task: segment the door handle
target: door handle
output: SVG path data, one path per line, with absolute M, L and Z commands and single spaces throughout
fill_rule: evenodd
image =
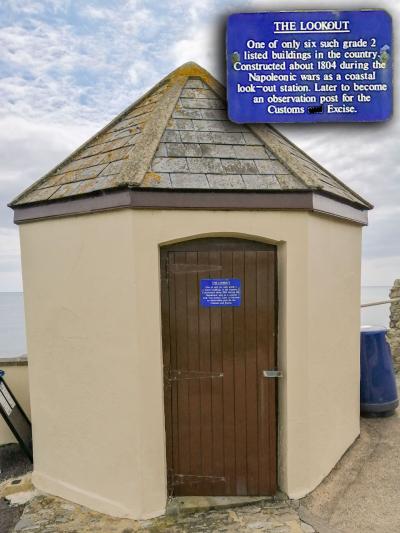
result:
M 283 373 L 279 370 L 264 370 L 263 372 L 263 376 L 267 378 L 281 378 L 283 377 Z

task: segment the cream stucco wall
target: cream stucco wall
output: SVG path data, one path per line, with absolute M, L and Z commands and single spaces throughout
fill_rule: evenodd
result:
M 303 308 L 305 323 L 301 342 L 304 351 L 300 359 L 294 347 L 287 351 L 287 397 L 281 401 L 288 403 L 287 438 L 287 478 L 284 486 L 291 498 L 300 498 L 315 488 L 330 471 L 337 461 L 359 434 L 359 376 L 361 231 L 360 227 L 333 219 L 316 215 L 308 215 L 307 241 L 308 255 L 304 283 L 306 293 Z
M 279 486 L 292 497 L 299 497 L 313 489 L 333 466 L 358 434 L 358 359 L 361 228 L 355 225 L 303 212 L 233 212 L 123 210 L 31 223 L 20 226 L 31 389 L 35 463 L 34 482 L 40 489 L 65 497 L 106 513 L 137 518 L 156 516 L 165 510 L 166 497 L 165 433 L 164 429 L 160 297 L 159 245 L 202 236 L 233 236 L 254 238 L 277 244 L 279 289 L 279 363 L 285 376 L 279 384 Z
M 0 364 L 0 369 L 5 371 L 4 379 L 12 391 L 17 400 L 26 414 L 30 419 L 29 385 L 28 374 L 28 368 L 27 364 L 15 363 L 11 361 L 3 361 Z M 0 417 L 0 446 L 2 445 L 17 442 L 11 431 L 3 419 Z

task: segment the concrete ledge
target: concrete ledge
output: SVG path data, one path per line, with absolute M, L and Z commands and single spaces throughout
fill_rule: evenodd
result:
M 20 355 L 22 356 L 12 357 L 0 357 L 0 366 L 4 367 L 7 366 L 23 366 L 28 365 L 28 360 L 26 355 Z
M 251 497 L 241 496 L 197 496 L 175 497 L 167 504 L 166 515 L 170 515 L 187 514 L 218 509 L 225 509 L 257 504 L 260 505 L 269 502 L 288 501 L 288 498 L 282 493 L 278 493 L 274 496 L 255 496 Z

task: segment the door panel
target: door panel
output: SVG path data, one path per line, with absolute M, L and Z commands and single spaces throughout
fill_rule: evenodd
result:
M 162 315 L 166 435 L 169 490 L 176 495 L 262 495 L 275 494 L 276 488 L 276 380 L 263 377 L 263 370 L 276 368 L 276 249 L 271 245 L 238 239 L 200 239 L 163 248 L 161 252 L 162 296 Z M 239 279 L 241 284 L 241 304 L 237 306 L 219 306 L 205 307 L 200 304 L 200 279 Z

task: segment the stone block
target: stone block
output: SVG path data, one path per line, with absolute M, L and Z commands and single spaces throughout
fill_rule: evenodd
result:
M 387 339 L 390 346 L 393 359 L 394 368 L 396 372 L 400 372 L 400 301 L 395 301 L 390 304 L 390 329 L 388 330 Z M 395 298 L 400 297 L 400 279 L 396 279 L 390 292 L 390 298 Z

